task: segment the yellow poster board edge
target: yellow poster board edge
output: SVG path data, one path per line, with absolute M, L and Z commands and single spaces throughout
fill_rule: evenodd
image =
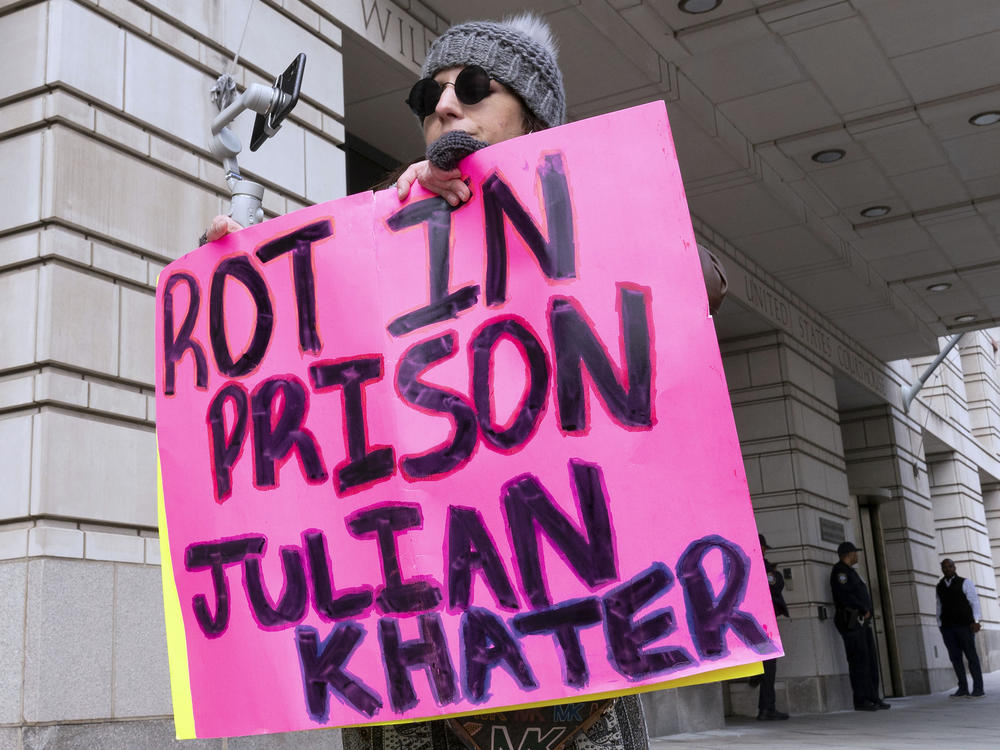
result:
M 157 446 L 157 513 L 159 533 L 162 586 L 171 690 L 176 739 L 192 739 L 196 737 L 187 647 L 181 607 L 175 581 L 170 552 L 159 451 Z

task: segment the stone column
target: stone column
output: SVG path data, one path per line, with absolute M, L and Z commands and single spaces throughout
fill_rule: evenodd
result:
M 996 582 L 998 592 L 1000 592 L 1000 482 L 981 483 L 983 503 L 994 566 L 994 578 Z
M 830 519 L 853 530 L 857 512 L 849 498 L 832 368 L 781 332 L 722 343 L 723 358 L 757 523 L 772 549 L 767 556 L 786 577 L 785 597 L 792 617 L 777 619 L 786 654 L 778 663 L 778 708 L 795 713 L 834 710 L 851 707 L 851 697 L 842 645 L 830 619 L 819 620 L 819 606 L 830 606 L 829 570 L 836 560 L 834 543 L 821 539 L 821 519 Z M 740 714 L 756 714 L 757 691 L 735 683 L 728 686 L 731 711 Z
M 1000 642 L 997 637 L 1000 633 L 989 625 L 998 621 L 997 584 L 983 492 L 980 485 L 978 467 L 965 456 L 956 452 L 930 455 L 928 459 L 938 554 L 934 571 L 939 578 L 940 573 L 937 564 L 946 556 L 955 562 L 959 576 L 970 579 L 976 586 L 983 612 L 984 630 L 977 640 L 985 672 L 1000 665 Z
M 892 497 L 878 508 L 882 526 L 896 639 L 904 694 L 920 694 L 945 687 L 944 679 L 950 667 L 936 628 L 933 586 L 936 582 L 935 527 L 920 425 L 901 411 L 887 405 L 840 413 L 848 475 L 853 488 L 885 488 Z M 874 559 L 866 559 L 870 572 L 874 573 Z
M 208 93 L 216 77 L 233 61 L 248 2 L 74 2 L 70 0 L 0 1 L 0 47 L 5 53 L 0 91 L 0 508 L 0 747 L 161 747 L 173 736 L 156 525 L 156 462 L 153 348 L 154 286 L 164 264 L 193 249 L 212 216 L 228 209 L 223 169 L 207 148 L 213 108 Z M 310 54 L 302 99 L 276 139 L 255 154 L 243 151 L 241 167 L 269 181 L 264 208 L 269 216 L 340 196 L 345 189 L 341 31 L 331 17 L 301 3 L 257 3 L 234 75 L 240 85 L 274 80 L 298 49 Z M 311 732 L 294 740 L 301 747 L 338 747 L 339 733 Z M 239 137 L 248 143 L 251 118 L 242 117 Z M 199 745 L 223 748 L 224 740 Z
M 970 422 L 973 434 L 987 451 L 995 456 L 1000 454 L 1000 381 L 997 371 L 999 354 L 995 337 L 1000 336 L 1000 329 L 990 329 L 966 333 L 959 345 Z

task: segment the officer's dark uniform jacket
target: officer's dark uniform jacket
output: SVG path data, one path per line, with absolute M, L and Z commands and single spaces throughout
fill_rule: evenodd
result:
M 868 588 L 854 568 L 839 560 L 833 567 L 831 573 L 831 585 L 836 611 L 834 623 L 841 632 L 852 630 L 860 625 L 858 617 L 863 617 L 864 613 L 872 611 L 872 604 Z
M 975 622 L 971 605 L 963 590 L 964 579 L 956 574 L 947 586 L 942 578 L 937 585 L 937 595 L 941 603 L 941 627 L 948 627 L 969 626 Z
M 765 558 L 764 561 L 774 611 L 776 615 L 780 615 L 789 616 L 789 611 L 783 597 L 784 579 L 776 567 Z

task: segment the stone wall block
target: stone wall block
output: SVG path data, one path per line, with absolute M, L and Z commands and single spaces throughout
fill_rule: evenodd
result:
M 15 415 L 0 418 L 0 445 L 3 449 L 0 453 L 0 474 L 3 484 L 0 494 L 0 519 L 24 517 L 28 515 L 30 507 L 30 497 L 32 430 L 32 415 Z
M 60 82 L 117 109 L 122 108 L 125 67 L 125 31 L 109 20 L 78 4 L 67 0 L 52 0 L 50 14 L 46 82 L 52 84 Z
M 772 400 L 763 402 L 736 404 L 733 409 L 737 432 L 741 443 L 749 441 L 780 437 L 787 435 L 789 430 L 785 404 L 783 400 Z
M 791 452 L 774 455 L 761 455 L 759 459 L 760 463 L 760 470 L 763 492 L 787 491 L 796 487 L 796 479 Z
M 95 131 L 99 134 L 130 150 L 137 152 L 145 156 L 149 156 L 150 148 L 150 136 L 145 130 L 119 117 L 112 115 L 98 109 L 95 113 Z
M 0 409 L 7 410 L 30 405 L 33 400 L 33 379 L 29 374 L 0 379 Z
M 330 142 L 306 131 L 305 135 L 305 197 L 311 201 L 318 203 L 342 197 L 347 194 L 345 153 Z
M 182 148 L 160 137 L 153 135 L 150 140 L 150 155 L 153 160 L 183 172 L 193 177 L 198 177 L 198 157 L 192 150 Z
M 67 120 L 89 131 L 94 131 L 95 113 L 95 108 L 78 94 L 56 89 L 45 97 L 45 118 L 52 120 Z
M 154 382 L 154 314 L 155 298 L 152 293 L 123 288 L 121 294 L 121 337 L 122 343 L 120 351 L 119 370 L 120 377 L 152 386 Z
M 98 0 L 100 6 L 124 22 L 147 34 L 151 32 L 151 14 L 130 0 Z
M 34 557 L 51 557 L 82 558 L 84 553 L 83 534 L 79 529 L 48 525 L 38 525 L 28 530 L 28 555 Z
M 161 562 L 160 551 L 160 540 L 157 538 L 143 538 L 144 548 L 144 563 L 159 566 Z
M 9 560 L 27 557 L 29 527 L 25 526 L 21 527 L 20 524 L 15 524 L 14 527 L 6 527 L 0 528 L 0 560 Z
M 765 349 L 752 350 L 747 354 L 751 381 L 752 385 L 757 386 L 782 382 L 783 378 L 779 353 L 774 347 Z
M 35 419 L 31 513 L 152 528 L 156 525 L 156 490 L 155 435 L 151 429 L 44 409 Z
M 0 38 L 4 39 L 4 73 L 0 78 L 0 101 L 18 93 L 40 88 L 45 82 L 47 4 L 39 3 L 0 17 Z
M 89 405 L 92 409 L 143 421 L 146 416 L 146 395 L 123 386 L 94 382 L 90 382 L 89 387 Z
M 37 338 L 37 357 L 41 360 L 50 360 L 85 369 L 113 375 L 117 373 L 118 345 L 118 286 L 106 280 L 60 266 L 50 265 L 42 268 L 39 281 L 39 316 Z
M 763 480 L 759 458 L 755 456 L 744 456 L 743 461 L 749 492 L 752 496 L 763 492 Z
M 121 533 L 84 529 L 84 555 L 85 559 L 129 563 L 144 563 L 145 541 L 135 533 Z
M 30 231 L 22 234 L 11 235 L 0 240 L 0 270 L 11 266 L 20 265 L 39 256 L 39 233 Z
M 159 567 L 143 565 L 129 565 L 121 564 L 116 566 L 115 592 L 114 655 L 114 684 L 113 715 L 117 718 L 168 715 L 172 712 L 164 619 Z M 141 544 L 143 540 L 137 536 L 133 538 Z
M 35 376 L 35 398 L 40 404 L 47 401 L 75 407 L 86 407 L 88 403 L 88 382 L 81 377 L 49 368 Z
M 49 193 L 44 208 L 45 214 L 142 249 L 161 258 L 172 260 L 193 249 L 199 236 L 219 209 L 217 195 L 175 175 L 76 132 L 57 127 L 48 132 L 52 144 L 47 183 Z M 94 190 L 92 174 L 115 174 L 116 190 Z M 169 205 L 170 211 L 157 210 Z
M 41 559 L 28 562 L 28 583 L 24 683 L 24 720 L 30 722 L 47 722 L 109 718 L 111 713 L 112 654 L 114 575 L 112 563 Z
M 5 561 L 0 564 L 0 724 L 15 724 L 21 720 L 22 679 L 24 664 L 24 628 L 26 599 L 27 561 Z
M 97 243 L 94 243 L 92 265 L 96 268 L 118 277 L 141 284 L 145 284 L 148 273 L 146 263 L 141 257 L 132 253 Z
M 722 359 L 727 384 L 729 391 L 732 391 L 750 386 L 750 372 L 748 359 L 746 353 L 742 352 L 725 354 Z
M 854 450 L 860 450 L 868 447 L 867 438 L 864 427 L 864 422 L 860 420 L 843 421 L 840 426 L 842 434 L 842 439 L 845 451 Z
M 140 119 L 173 136 L 199 148 L 208 149 L 210 141 L 210 123 L 218 111 L 210 100 L 209 93 L 215 79 L 182 59 L 130 33 L 126 43 L 126 52 L 129 62 L 124 81 L 124 110 L 129 114 Z
M 40 249 L 39 255 L 44 258 L 53 257 L 62 258 L 84 266 L 90 266 L 94 261 L 92 242 L 84 236 L 55 226 L 49 226 L 39 233 Z
M 41 210 L 43 150 L 43 137 L 41 132 L 33 132 L 0 141 L 0 195 L 4 196 L 4 200 L 0 202 L 0 230 L 6 230 L 39 221 Z

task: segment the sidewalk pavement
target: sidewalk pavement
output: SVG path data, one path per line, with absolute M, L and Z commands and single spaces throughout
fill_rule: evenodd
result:
M 794 715 L 787 721 L 760 722 L 747 718 L 728 718 L 724 729 L 652 739 L 649 750 L 715 750 L 719 748 L 739 748 L 743 750 L 777 750 L 797 748 L 860 748 L 876 750 L 911 750 L 915 747 L 968 750 L 1000 748 L 1000 670 L 984 676 L 986 697 L 980 698 L 950 698 L 953 687 L 948 692 L 889 699 L 892 709 L 875 712 L 845 711 L 823 714 Z

